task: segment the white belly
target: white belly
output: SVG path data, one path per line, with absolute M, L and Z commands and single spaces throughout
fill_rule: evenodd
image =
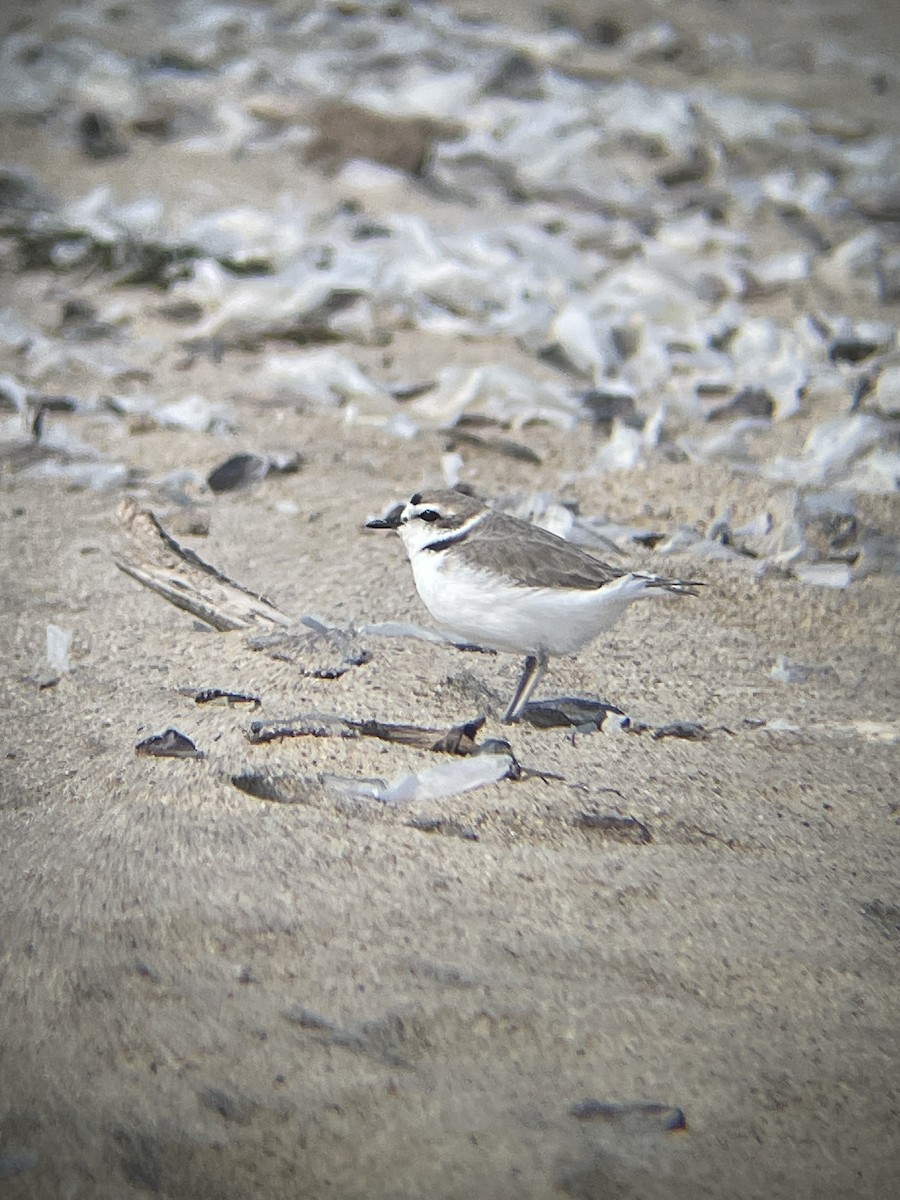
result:
M 485 647 L 510 653 L 564 655 L 576 652 L 618 621 L 630 602 L 646 592 L 646 581 L 631 575 L 595 590 L 532 588 L 518 587 L 487 573 L 474 571 L 463 565 L 457 567 L 445 554 L 424 550 L 413 555 L 412 565 L 418 593 L 436 621 L 459 637 Z

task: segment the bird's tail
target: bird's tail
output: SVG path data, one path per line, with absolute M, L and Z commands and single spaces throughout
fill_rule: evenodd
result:
M 671 579 L 646 575 L 636 575 L 636 577 L 645 581 L 645 587 L 659 589 L 677 595 L 699 596 L 699 588 L 705 586 L 703 581 L 696 581 L 677 579 Z

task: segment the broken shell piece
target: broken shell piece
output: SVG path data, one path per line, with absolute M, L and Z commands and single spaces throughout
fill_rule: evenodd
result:
M 234 423 L 234 412 L 232 406 L 224 401 L 209 400 L 197 394 L 192 394 L 158 408 L 153 415 L 160 425 L 166 428 L 183 429 L 199 433 L 203 432 L 222 433 L 231 431 Z
M 106 407 L 119 414 L 136 419 L 142 428 L 156 427 L 200 433 L 208 432 L 217 433 L 230 432 L 234 421 L 234 411 L 231 405 L 224 401 L 210 400 L 198 394 L 191 394 L 166 404 L 160 404 L 156 396 L 148 393 L 129 396 L 119 395 L 106 397 L 104 401 Z
M 827 562 L 799 563 L 793 567 L 793 574 L 799 581 L 810 585 L 841 589 L 848 587 L 852 579 L 852 571 L 849 563 Z
M 269 468 L 269 461 L 266 457 L 250 453 L 239 453 L 226 460 L 210 472 L 206 481 L 210 489 L 215 493 L 245 490 L 251 488 L 265 477 Z
M 210 489 L 215 493 L 244 490 L 252 487 L 267 475 L 273 473 L 290 474 L 300 470 L 302 460 L 299 453 L 272 455 L 259 455 L 246 452 L 242 452 L 231 457 L 212 470 L 207 477 L 206 481 Z
M 754 262 L 748 266 L 747 273 L 752 286 L 750 290 L 760 293 L 775 292 L 792 284 L 804 281 L 808 278 L 810 269 L 810 255 L 802 251 L 788 251 Z
M 681 1108 L 657 1102 L 639 1101 L 620 1103 L 606 1102 L 591 1098 L 574 1103 L 569 1110 L 569 1115 L 581 1120 L 623 1121 L 628 1118 L 634 1118 L 657 1126 L 666 1132 L 677 1132 L 684 1131 L 688 1128 L 684 1112 Z
M 608 472 L 629 470 L 643 462 L 647 453 L 659 444 L 666 412 L 661 406 L 640 430 L 617 418 L 613 420 L 610 438 L 599 450 L 594 461 L 593 470 L 600 474 Z
M 520 719 L 538 728 L 574 727 L 583 732 L 592 732 L 603 728 L 604 723 L 609 716 L 624 717 L 623 711 L 614 705 L 584 697 L 562 697 L 557 699 L 530 701 L 523 710 Z
M 846 481 L 852 467 L 861 456 L 877 447 L 884 435 L 884 424 L 874 416 L 857 413 L 846 417 L 841 417 L 826 421 L 814 427 L 807 439 L 799 456 L 795 458 L 781 456 L 763 467 L 762 474 L 770 479 L 812 487 Z
M 0 412 L 14 412 L 21 413 L 25 411 L 29 391 L 17 381 L 12 375 L 0 375 Z M 7 309 L 0 317 L 0 324 L 8 311 Z
M 45 660 L 37 666 L 33 673 L 23 677 L 23 681 L 33 684 L 42 690 L 56 686 L 63 675 L 71 669 L 69 654 L 73 633 L 50 623 L 46 628 L 46 647 Z
M 900 416 L 900 363 L 895 363 L 885 367 L 881 372 L 870 395 L 867 403 L 882 413 L 886 416 Z
M 287 391 L 324 408 L 335 408 L 348 402 L 382 401 L 385 411 L 393 411 L 393 404 L 388 394 L 370 380 L 350 358 L 331 348 L 304 352 L 271 354 L 265 359 L 262 371 L 262 379 L 271 386 Z
M 137 743 L 135 747 L 135 753 L 140 756 L 185 758 L 202 759 L 206 757 L 205 753 L 199 750 L 193 741 L 175 728 L 171 727 L 160 733 L 153 735 Z
M 378 794 L 378 799 L 389 806 L 421 801 L 431 801 L 445 798 L 502 780 L 510 775 L 516 763 L 510 754 L 495 755 L 488 754 L 464 758 L 403 776 Z
M 73 638 L 72 630 L 65 629 L 50 623 L 46 629 L 46 650 L 47 664 L 51 671 L 60 675 L 69 671 L 71 667 L 69 656 Z
M 472 369 L 448 368 L 441 372 L 436 389 L 410 402 L 409 407 L 420 420 L 443 426 L 455 425 L 463 415 L 480 415 L 517 429 L 532 421 L 543 421 L 563 429 L 572 429 L 584 414 L 578 397 L 558 382 L 533 380 L 517 370 L 503 366 L 485 366 Z
M 252 694 L 228 691 L 217 688 L 207 688 L 199 689 L 186 687 L 178 689 L 179 694 L 190 696 L 198 706 L 205 705 L 258 709 L 262 702 L 260 697 Z
M 282 195 L 275 212 L 266 212 L 247 206 L 233 208 L 201 215 L 188 224 L 183 233 L 185 241 L 198 247 L 203 255 L 243 270 L 266 268 L 281 269 L 302 251 L 308 237 L 304 213 L 296 207 L 289 195 Z
M 560 352 L 568 364 L 578 372 L 599 381 L 617 358 L 611 339 L 607 336 L 606 345 L 597 324 L 584 307 L 570 302 L 559 313 L 550 325 L 549 332 L 552 346 Z

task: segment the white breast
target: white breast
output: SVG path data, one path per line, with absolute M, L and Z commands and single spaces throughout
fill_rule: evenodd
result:
M 418 593 L 436 621 L 459 637 L 485 647 L 513 653 L 562 655 L 574 653 L 617 622 L 631 601 L 646 593 L 646 581 L 629 574 L 600 589 L 586 590 L 518 587 L 488 572 L 474 570 L 447 551 L 413 551 L 411 561 Z

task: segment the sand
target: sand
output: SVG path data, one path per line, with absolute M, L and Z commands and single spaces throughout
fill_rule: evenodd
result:
M 0 704 L 0 1014 L 0 1174 L 8 1197 L 312 1198 L 529 1200 L 560 1195 L 586 1200 L 888 1199 L 900 1174 L 897 1055 L 898 839 L 898 614 L 896 578 L 873 574 L 841 592 L 717 563 L 704 564 L 702 598 L 635 608 L 609 638 L 551 668 L 540 694 L 601 696 L 652 727 L 678 721 L 703 725 L 703 740 L 499 725 L 520 663 L 408 639 L 365 638 L 371 659 L 334 679 L 311 678 L 246 647 L 241 633 L 211 633 L 117 570 L 119 492 L 76 491 L 11 476 L 0 481 Z M 440 476 L 445 435 L 422 434 L 410 445 L 334 414 L 270 406 L 255 398 L 253 350 L 184 366 L 184 350 L 148 288 L 139 321 L 161 344 L 153 389 L 162 397 L 196 391 L 232 399 L 241 414 L 239 435 L 133 432 L 126 450 L 99 418 L 72 418 L 78 435 L 151 471 L 168 462 L 207 471 L 236 450 L 300 450 L 302 470 L 208 502 L 210 535 L 181 540 L 292 615 L 313 614 L 340 625 L 398 619 L 428 625 L 398 539 L 363 530 L 364 520 Z M 485 735 L 508 738 L 518 762 L 537 773 L 441 801 L 392 808 L 312 788 L 305 804 L 268 803 L 237 790 L 231 776 L 249 768 L 386 780 L 435 764 L 435 755 L 369 739 L 303 738 L 252 746 L 244 733 L 251 719 L 274 720 L 312 711 L 444 727 L 486 712 Z M 763 483 L 686 461 L 577 481 L 599 438 L 532 426 L 515 435 L 542 457 L 541 466 L 470 450 L 464 477 L 484 493 L 549 490 L 618 519 L 670 528 L 733 508 L 746 520 L 768 499 Z M 222 196 L 260 198 L 280 182 L 166 148 L 102 167 L 122 193 L 177 195 L 194 169 L 205 171 Z M 454 341 L 407 331 L 386 347 L 354 347 L 356 360 L 386 377 L 416 379 L 444 364 L 518 360 L 508 345 Z M 11 133 L 17 157 L 66 194 L 82 195 L 99 168 Z M 814 36 L 817 14 L 770 5 L 761 16 L 728 10 L 729 22 L 767 21 L 789 44 Z M 70 284 L 41 272 L 16 279 L 15 303 L 32 317 L 50 311 Z M 137 741 L 173 725 L 196 741 L 205 758 L 180 761 L 135 756 Z M 72 668 L 52 686 L 38 687 L 47 624 L 73 630 Z M 198 706 L 178 689 L 210 687 L 257 693 L 261 710 Z M 877 47 L 888 13 L 869 6 L 844 36 Z M 813 668 L 805 683 L 784 683 L 770 674 L 780 655 Z M 869 501 L 883 528 L 898 528 L 895 500 Z M 593 827 L 584 814 L 630 816 L 643 826 Z M 773 93 L 799 89 L 790 64 L 768 80 Z M 872 117 L 897 133 L 883 97 L 870 98 Z M 862 96 L 825 96 L 833 109 L 870 103 Z M 622 1108 L 578 1117 L 588 1098 Z M 156 507 L 177 532 L 179 510 Z M 696 21 L 720 6 L 692 6 Z M 688 1128 L 670 1131 L 676 1109 Z

